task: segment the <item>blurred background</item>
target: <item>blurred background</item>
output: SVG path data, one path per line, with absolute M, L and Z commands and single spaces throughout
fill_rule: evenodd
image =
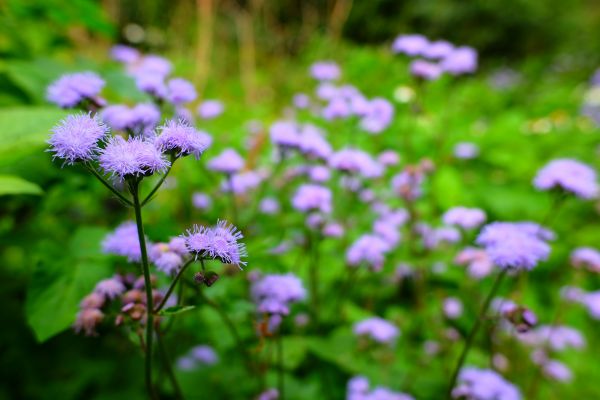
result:
M 230 111 L 225 122 L 211 122 L 210 129 L 230 141 L 242 143 L 250 121 L 268 124 L 277 119 L 294 94 L 310 83 L 307 66 L 319 59 L 332 59 L 342 65 L 349 81 L 362 83 L 365 94 L 392 97 L 397 85 L 408 80 L 405 62 L 396 60 L 388 49 L 396 34 L 413 32 L 473 47 L 479 52 L 479 72 L 473 81 L 456 89 L 466 121 L 449 121 L 460 130 L 476 135 L 481 126 L 492 127 L 487 143 L 491 146 L 502 142 L 506 132 L 526 131 L 534 136 L 558 130 L 559 136 L 545 137 L 538 148 L 526 150 L 523 159 L 516 160 L 513 150 L 527 148 L 528 139 L 518 138 L 501 152 L 494 153 L 482 168 L 504 167 L 496 176 L 497 190 L 474 192 L 481 206 L 497 217 L 512 215 L 516 209 L 528 216 L 542 213 L 527 183 L 516 183 L 521 176 L 530 176 L 548 157 L 566 145 L 572 153 L 589 159 L 592 140 L 585 136 L 576 143 L 567 143 L 570 132 L 595 132 L 592 121 L 578 119 L 591 76 L 600 63 L 600 2 L 592 0 L 484 0 L 478 1 L 444 0 L 399 1 L 395 0 L 261 0 L 239 1 L 197 0 L 3 0 L 0 4 L 0 174 L 21 177 L 20 196 L 11 196 L 15 186 L 4 186 L 0 191 L 0 296 L 2 315 L 0 337 L 0 399 L 138 398 L 142 375 L 134 372 L 142 362 L 116 334 L 93 341 L 67 332 L 40 337 L 31 329 L 31 325 L 69 324 L 73 309 L 86 289 L 69 284 L 80 278 L 68 275 L 58 280 L 40 266 L 42 260 L 55 259 L 68 266 L 73 260 L 64 259 L 64 243 L 77 247 L 81 238 L 98 241 L 106 231 L 83 230 L 73 243 L 72 234 L 81 226 L 114 226 L 125 218 L 126 212 L 115 206 L 103 189 L 80 171 L 63 170 L 43 152 L 49 130 L 65 113 L 46 104 L 45 87 L 65 71 L 98 70 L 107 82 L 106 97 L 139 99 L 139 94 L 117 65 L 107 61 L 110 47 L 119 42 L 172 59 L 178 74 L 193 81 L 201 98 L 221 98 Z M 176 216 L 156 213 L 152 221 L 173 233 L 190 212 L 190 184 L 182 183 L 183 203 Z M 70 304 L 42 297 L 48 284 L 67 287 Z M 495 83 L 509 89 L 493 99 L 485 95 Z M 576 234 L 590 241 L 599 237 L 590 226 Z M 433 109 L 445 107 L 446 97 L 431 99 Z M 438 188 L 450 190 L 449 196 L 462 196 L 444 180 Z M 66 310 L 55 321 L 47 317 L 57 310 Z M 449 89 L 443 83 L 432 93 L 443 93 Z M 43 300 L 46 314 L 41 316 L 37 306 Z M 214 377 L 214 385 L 228 385 Z M 428 154 L 423 143 L 420 156 Z M 456 179 L 451 170 L 445 178 Z M 505 114 L 495 120 L 499 109 Z M 468 111 L 477 102 L 478 110 Z

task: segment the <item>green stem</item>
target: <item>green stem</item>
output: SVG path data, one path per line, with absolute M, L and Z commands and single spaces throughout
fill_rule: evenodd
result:
M 146 346 L 145 375 L 146 387 L 151 398 L 155 398 L 152 383 L 152 361 L 154 313 L 152 288 L 151 283 L 148 259 L 142 219 L 140 199 L 139 198 L 139 181 L 135 178 L 130 183 L 130 190 L 133 197 L 133 204 L 134 208 L 141 253 L 142 269 L 144 277 L 144 283 L 146 295 L 147 318 L 146 323 Z
M 502 281 L 508 270 L 504 268 L 497 276 L 490 291 L 483 304 L 479 314 L 468 336 L 464 347 L 452 375 L 447 392 L 447 399 L 452 399 L 452 391 L 455 385 L 460 371 L 466 359 L 466 357 L 473 343 L 477 333 L 492 300 L 495 296 L 499 288 Z
M 159 312 L 164 306 L 167 302 L 173 291 L 179 279 L 183 273 L 187 268 L 187 267 L 195 260 L 192 258 L 183 265 L 180 269 L 169 287 L 167 292 L 160 303 L 154 310 L 155 313 Z
M 171 160 L 171 164 L 170 166 L 147 196 L 144 199 L 141 203 L 142 207 L 148 203 L 152 198 L 153 196 L 163 184 L 169 174 L 176 159 L 172 157 Z
M 118 191 L 109 183 L 96 171 L 94 167 L 87 164 L 84 164 L 85 168 L 89 171 L 107 188 L 115 195 L 125 204 L 130 207 L 134 205 L 133 204 L 130 200 L 125 197 Z
M 157 342 L 159 350 L 165 369 L 170 380 L 173 388 L 175 392 L 175 397 L 178 399 L 183 400 L 184 398 L 183 394 L 177 380 L 173 370 L 170 358 L 166 349 L 162 335 L 158 328 L 156 328 Z
M 276 337 L 277 347 L 277 363 L 278 385 L 278 390 L 279 394 L 278 399 L 282 400 L 285 398 L 284 383 L 283 352 L 283 342 L 282 337 L 280 332 Z
M 310 242 L 310 249 L 311 255 L 309 269 L 309 280 L 311 299 L 311 310 L 314 326 L 318 326 L 319 308 L 318 284 L 319 282 L 318 272 L 319 254 L 318 248 L 319 244 L 319 236 L 317 232 L 313 237 L 309 231 L 308 235 Z

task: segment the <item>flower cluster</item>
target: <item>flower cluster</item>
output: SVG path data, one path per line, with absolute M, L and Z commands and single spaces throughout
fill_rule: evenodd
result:
M 495 371 L 487 369 L 480 369 L 473 367 L 467 367 L 460 371 L 459 380 L 459 384 L 453 389 L 452 394 L 453 398 L 459 399 L 464 398 L 474 400 L 520 400 L 522 396 L 518 388 L 514 385 L 507 381 Z
M 84 101 L 90 101 L 96 103 L 102 103 L 103 101 L 97 97 L 106 83 L 96 74 L 92 72 L 83 72 L 81 73 L 67 74 L 62 76 L 48 87 L 46 98 L 51 102 L 63 108 L 74 108 L 81 105 Z
M 540 190 L 560 189 L 572 193 L 581 198 L 586 199 L 597 198 L 599 190 L 596 173 L 592 168 L 578 161 L 570 159 L 557 159 L 550 162 L 545 166 L 539 170 L 533 182 L 535 187 Z
M 394 343 L 400 334 L 400 330 L 395 325 L 384 319 L 377 317 L 372 317 L 359 322 L 354 325 L 353 330 L 355 335 L 368 337 L 378 343 L 390 345 L 394 344 Z
M 190 229 L 188 229 L 186 234 L 182 236 L 188 251 L 197 258 L 204 259 L 215 259 L 227 264 L 231 264 L 239 266 L 247 263 L 241 259 L 247 255 L 245 244 L 239 242 L 243 237 L 242 233 L 234 226 L 225 221 L 219 220 L 216 226 L 212 227 L 208 227 L 195 225 Z

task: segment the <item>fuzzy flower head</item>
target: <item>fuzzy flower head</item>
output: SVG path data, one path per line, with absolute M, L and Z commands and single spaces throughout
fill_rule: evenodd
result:
M 400 330 L 393 324 L 384 319 L 377 317 L 373 317 L 361 321 L 355 324 L 353 330 L 355 335 L 360 336 L 366 336 L 379 343 L 384 344 L 392 345 L 400 334 Z
M 219 155 L 212 159 L 208 163 L 208 168 L 215 171 L 227 174 L 232 174 L 241 171 L 244 166 L 244 160 L 235 150 L 231 149 L 224 149 Z
M 232 192 L 239 195 L 242 195 L 255 188 L 260 184 L 262 180 L 262 176 L 258 172 L 252 171 L 246 171 L 230 175 L 229 179 L 224 180 L 220 188 L 225 192 Z
M 536 266 L 539 262 L 547 259 L 550 252 L 550 246 L 545 242 L 553 237 L 551 233 L 535 223 L 523 222 L 517 223 L 499 222 L 495 222 L 485 226 L 477 238 L 477 244 L 484 246 L 487 253 L 492 261 L 499 267 L 503 269 L 523 269 L 530 270 Z
M 51 102 L 63 108 L 71 108 L 75 107 L 82 102 L 88 99 L 92 99 L 98 95 L 106 83 L 96 74 L 91 72 L 84 72 L 64 75 L 49 86 L 47 90 L 47 99 Z
M 430 46 L 429 42 L 427 38 L 421 35 L 417 34 L 407 34 L 398 36 L 394 41 L 392 45 L 392 51 L 395 53 L 403 53 L 409 56 L 416 56 L 421 54 Z
M 335 62 L 329 61 L 321 61 L 313 64 L 310 68 L 310 73 L 313 78 L 320 81 L 330 81 L 338 79 L 341 73 L 339 66 Z
M 394 108 L 390 102 L 382 98 L 375 98 L 367 102 L 364 116 L 360 122 L 360 127 L 371 134 L 378 134 L 385 130 L 392 122 L 394 115 Z
M 101 152 L 99 159 L 100 166 L 108 173 L 121 180 L 133 176 L 145 176 L 150 175 L 156 172 L 164 172 L 170 165 L 170 163 L 153 143 L 138 137 L 129 138 L 127 141 L 120 136 L 114 136 L 108 140 L 106 146 Z
M 458 254 L 455 259 L 455 263 L 459 265 L 466 265 L 469 276 L 476 279 L 481 279 L 492 273 L 494 268 L 494 264 L 490 259 L 485 250 L 472 247 L 467 247 Z
M 216 226 L 212 227 L 207 227 L 195 225 L 189 229 L 184 237 L 188 251 L 198 257 L 216 259 L 225 264 L 233 264 L 238 266 L 247 264 L 241 258 L 247 256 L 246 248 L 244 244 L 238 241 L 243 238 L 242 233 L 234 226 L 225 221 L 219 220 Z
M 535 187 L 539 190 L 550 190 L 556 188 L 572 193 L 581 198 L 586 199 L 597 198 L 599 190 L 597 182 L 596 172 L 589 166 L 578 161 L 570 159 L 557 159 L 549 162 L 546 166 L 539 170 L 533 182 Z
M 376 272 L 382 269 L 385 258 L 385 254 L 391 249 L 389 243 L 384 239 L 379 236 L 375 235 L 366 234 L 357 239 L 346 252 L 346 261 L 349 266 L 356 267 L 364 263 Z
M 437 40 L 439 41 L 430 42 L 427 47 L 424 48 L 422 52 L 422 56 L 429 59 L 439 59 L 444 58 L 451 54 L 455 47 L 450 43 L 446 41 L 442 40 Z
M 168 275 L 173 275 L 178 272 L 180 268 L 184 263 L 183 255 L 176 251 L 173 251 L 168 244 L 162 243 L 158 243 L 151 246 L 149 250 L 149 257 L 158 269 Z M 186 252 L 187 248 L 183 251 Z M 182 238 L 176 238 L 180 240 Z
M 94 308 L 85 308 L 80 311 L 77 315 L 75 322 L 73 326 L 74 330 L 78 333 L 82 331 L 84 332 L 86 336 L 97 336 L 96 327 L 104 320 L 104 315 L 100 309 Z
M 141 251 L 136 223 L 132 221 L 127 221 L 116 228 L 115 231 L 107 235 L 102 242 L 102 249 L 104 253 L 113 254 L 126 257 L 131 262 L 139 262 L 141 259 Z
M 173 120 L 169 120 L 163 126 L 159 128 L 160 134 L 156 139 L 154 143 L 157 148 L 162 152 L 175 154 L 177 157 L 181 157 L 193 154 L 196 159 L 199 159 L 200 155 L 212 144 L 212 139 L 208 134 L 198 131 L 188 123 L 182 120 L 177 121 Z
M 476 158 L 479 154 L 480 151 L 478 146 L 474 143 L 470 142 L 459 142 L 454 146 L 453 151 L 455 158 L 466 160 Z
M 486 369 L 479 369 L 472 367 L 466 367 L 461 370 L 458 379 L 458 385 L 452 390 L 452 398 L 465 398 L 475 400 L 520 400 L 522 397 L 518 388 L 514 385 L 507 381 L 495 371 Z
M 284 150 L 298 148 L 301 140 L 300 130 L 297 124 L 290 121 L 276 121 L 271 126 L 269 130 L 271 141 L 276 145 Z
M 92 117 L 88 114 L 79 114 L 77 115 L 69 115 L 56 126 L 52 129 L 53 134 L 48 141 L 51 147 L 49 151 L 54 152 L 53 158 L 57 157 L 63 159 L 65 163 L 71 165 L 77 162 L 81 162 L 90 161 L 95 158 L 99 150 L 98 143 L 108 133 L 108 128 L 96 117 Z
M 212 119 L 217 117 L 224 112 L 224 106 L 222 102 L 218 100 L 205 100 L 198 106 L 197 111 L 198 115 L 203 119 Z
M 358 174 L 366 178 L 377 178 L 383 174 L 383 167 L 367 153 L 357 149 L 349 148 L 345 148 L 333 154 L 329 159 L 329 164 L 331 167 L 343 172 Z
M 591 271 L 599 273 L 600 271 L 600 251 L 590 247 L 581 247 L 574 250 L 571 254 L 570 258 L 571 262 L 574 267 L 579 268 L 583 267 Z
M 288 315 L 290 311 L 289 306 L 306 298 L 306 291 L 300 279 L 292 273 L 287 274 L 274 274 L 266 275 L 253 283 L 251 290 L 251 295 L 257 306 L 259 312 L 273 314 Z
M 138 50 L 132 47 L 125 45 L 118 44 L 113 46 L 110 50 L 110 55 L 113 60 L 126 64 L 132 64 L 136 62 L 140 58 L 140 54 Z
M 321 131 L 314 125 L 307 124 L 302 127 L 299 137 L 298 146 L 302 154 L 306 156 L 323 160 L 326 160 L 333 153 L 332 147 L 328 141 L 324 138 Z
M 436 63 L 431 62 L 419 59 L 413 61 L 410 65 L 410 71 L 413 76 L 426 80 L 434 80 L 440 77 L 443 72 L 442 68 Z
M 94 292 L 104 296 L 109 299 L 113 299 L 119 295 L 125 292 L 126 288 L 125 286 L 119 277 L 114 277 L 112 278 L 104 279 L 97 283 L 95 287 Z
M 154 128 L 161 118 L 161 113 L 157 106 L 151 103 L 140 103 L 132 108 L 122 105 L 113 105 L 104 108 L 101 113 L 103 119 L 113 130 L 129 130 L 138 135 L 145 134 L 151 129 Z
M 485 222 L 486 218 L 486 213 L 482 210 L 477 208 L 455 207 L 448 210 L 442 217 L 444 224 L 449 225 L 457 226 L 467 230 L 476 228 Z
M 196 91 L 193 85 L 188 81 L 184 79 L 180 78 L 175 78 L 170 80 L 167 84 L 167 93 L 166 97 L 169 102 L 175 105 L 180 105 L 191 102 L 196 99 L 197 95 Z
M 332 195 L 330 189 L 321 185 L 311 184 L 303 184 L 297 190 L 292 199 L 292 206 L 299 211 L 304 212 L 319 211 L 323 213 L 330 213 L 332 209 Z
M 477 69 L 478 61 L 478 56 L 476 50 L 467 46 L 463 46 L 456 48 L 441 60 L 441 66 L 443 70 L 453 75 L 458 75 L 470 73 L 474 73 Z

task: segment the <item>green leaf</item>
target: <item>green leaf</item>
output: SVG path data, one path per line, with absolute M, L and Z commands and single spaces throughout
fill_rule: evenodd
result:
M 21 107 L 13 107 L 0 110 L 0 166 L 10 165 L 15 161 L 20 159 L 24 156 L 36 152 L 42 152 L 47 140 L 50 135 L 50 130 L 63 118 L 68 114 L 66 111 L 54 108 L 38 107 L 29 108 Z
M 178 305 L 180 306 L 176 306 L 168 307 L 160 311 L 159 314 L 164 316 L 180 314 L 191 310 L 195 309 L 195 305 L 190 305 L 186 306 Z
M 56 259 L 50 254 L 45 254 L 35 267 L 28 289 L 26 303 L 26 314 L 28 323 L 32 328 L 38 341 L 43 342 L 71 326 L 74 321 L 78 310 L 78 306 L 83 297 L 90 293 L 98 281 L 111 275 L 111 269 L 107 257 L 101 253 L 100 243 L 107 231 L 101 228 L 93 227 L 83 227 L 76 231 L 64 252 L 64 257 Z M 56 248 L 63 245 L 56 243 Z
M 0 175 L 0 196 L 5 195 L 30 194 L 35 195 L 39 195 L 43 193 L 42 189 L 36 184 L 25 180 L 17 176 L 9 175 Z

